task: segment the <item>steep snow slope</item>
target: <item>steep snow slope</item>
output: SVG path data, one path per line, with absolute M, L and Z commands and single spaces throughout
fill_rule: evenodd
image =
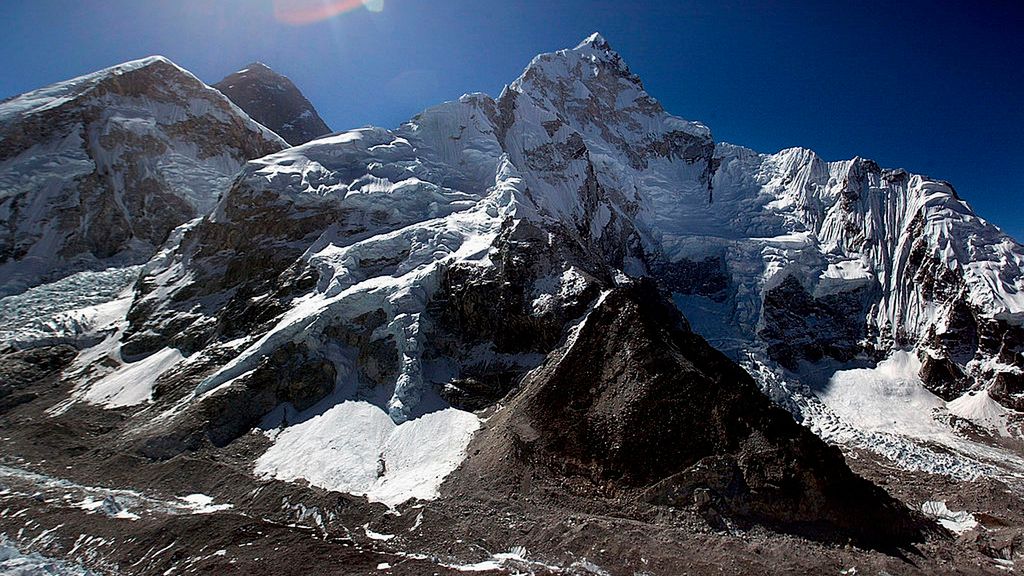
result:
M 730 145 L 718 145 L 714 160 L 719 166 L 713 181 L 716 211 L 739 214 L 715 225 L 716 235 L 697 231 L 689 241 L 685 260 L 713 259 L 720 264 L 726 290 L 709 298 L 727 304 L 724 312 L 734 314 L 748 337 L 732 347 L 743 349 L 763 345 L 771 358 L 791 370 L 826 358 L 847 362 L 857 357 L 882 358 L 894 349 L 913 348 L 922 356 L 922 376 L 933 391 L 950 400 L 970 388 L 1001 381 L 992 392 L 1009 405 L 1018 402 L 1020 352 L 1024 248 L 975 214 L 948 184 L 898 170 L 884 170 L 868 160 L 825 162 L 806 149 L 792 149 L 765 156 Z M 725 191 L 743 191 L 739 200 L 723 198 Z M 771 224 L 758 230 L 749 229 L 752 222 Z
M 222 95 L 161 56 L 130 62 L 24 94 L 0 103 L 0 297 L 81 270 L 144 262 L 178 225 L 209 210 L 244 161 L 282 149 L 286 144 L 276 135 L 250 119 Z
M 272 130 L 292 145 L 299 145 L 331 132 L 313 106 L 290 80 L 261 63 L 256 62 L 228 76 L 213 86 L 225 95 L 256 121 Z

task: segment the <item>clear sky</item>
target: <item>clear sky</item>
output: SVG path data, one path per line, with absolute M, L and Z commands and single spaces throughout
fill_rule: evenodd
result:
M 1019 0 L 806 2 L 673 1 L 490 0 L 4 0 L 0 55 L 0 98 L 124 61 L 161 53 L 211 83 L 256 59 L 292 78 L 335 131 L 369 124 L 394 127 L 423 108 L 471 91 L 496 94 L 517 76 L 535 54 L 575 45 L 592 31 L 600 31 L 671 113 L 708 124 L 717 138 L 769 152 L 796 145 L 811 148 L 830 161 L 861 155 L 888 167 L 902 167 L 948 180 L 982 215 L 1024 240 L 1024 1 Z

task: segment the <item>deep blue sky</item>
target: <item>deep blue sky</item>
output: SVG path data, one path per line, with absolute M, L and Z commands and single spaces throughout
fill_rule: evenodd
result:
M 1024 1 L 952 1 L 776 2 L 678 2 L 547 0 L 385 0 L 379 13 L 361 7 L 313 24 L 292 25 L 275 18 L 272 0 L 5 0 L 0 50 L 0 98 L 127 60 L 153 54 L 164 54 L 210 83 L 256 59 L 291 77 L 335 130 L 371 124 L 393 127 L 425 107 L 476 90 L 496 95 L 538 53 L 572 46 L 592 31 L 601 31 L 669 112 L 710 125 L 716 138 L 769 152 L 796 145 L 812 148 L 828 160 L 860 156 L 949 180 L 982 215 L 1024 240 Z

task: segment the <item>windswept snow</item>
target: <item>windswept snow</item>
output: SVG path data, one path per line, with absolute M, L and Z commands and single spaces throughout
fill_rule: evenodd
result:
M 116 408 L 144 403 L 150 399 L 154 385 L 159 377 L 183 359 L 182 354 L 177 349 L 165 348 L 139 361 L 125 364 L 91 385 L 83 398 L 90 403 L 100 404 L 108 408 Z
M 256 475 L 288 481 L 304 479 L 313 485 L 330 490 L 366 496 L 369 500 L 394 506 L 414 498 L 428 500 L 438 497 L 438 489 L 446 476 L 457 468 L 464 458 L 467 445 L 480 424 L 480 419 L 471 413 L 449 408 L 397 424 L 379 407 L 363 401 L 345 401 L 330 408 L 322 414 L 284 429 L 275 437 L 273 445 L 256 461 Z

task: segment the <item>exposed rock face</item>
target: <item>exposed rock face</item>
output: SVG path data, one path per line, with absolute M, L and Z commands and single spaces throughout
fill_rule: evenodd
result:
M 36 399 L 38 395 L 35 391 L 27 390 L 48 378 L 57 374 L 74 358 L 76 351 L 72 347 L 62 345 L 23 351 L 0 353 L 0 414 L 16 406 Z
M 868 334 L 867 321 L 865 317 L 875 286 L 868 285 L 849 291 L 814 298 L 794 276 L 787 276 L 779 285 L 766 292 L 764 298 L 763 326 L 758 335 L 768 343 L 768 354 L 784 367 L 793 370 L 798 370 L 801 362 L 816 362 L 826 358 L 844 361 L 851 361 L 864 351 L 862 341 Z
M 733 521 L 753 521 L 796 532 L 845 542 L 848 537 L 882 546 L 901 546 L 922 537 L 922 522 L 878 488 L 850 472 L 837 448 L 829 447 L 765 398 L 749 375 L 691 331 L 677 311 L 647 282 L 607 292 L 559 349 L 525 379 L 470 447 L 471 456 L 454 479 L 517 487 L 538 485 L 543 481 L 564 483 L 565 489 L 598 497 L 633 495 L 657 504 L 686 507 L 696 503 L 710 514 L 721 514 Z
M 256 62 L 213 85 L 256 121 L 272 130 L 293 146 L 302 144 L 331 132 L 312 105 L 289 79 L 275 72 L 264 64 Z
M 78 270 L 142 262 L 151 257 L 173 228 L 209 210 L 244 161 L 274 152 L 286 146 L 278 137 L 253 121 L 219 93 L 164 58 L 152 57 L 118 66 L 12 98 L 0 105 L 0 295 L 10 294 Z

